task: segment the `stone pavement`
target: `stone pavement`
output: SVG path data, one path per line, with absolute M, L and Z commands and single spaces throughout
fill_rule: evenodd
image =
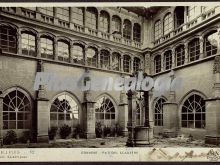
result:
M 58 139 L 54 141 L 50 141 L 50 143 L 38 143 L 22 144 L 18 144 L 3 146 L 5 148 L 115 148 L 126 147 L 125 144 L 126 146 L 127 137 L 107 137 L 109 138 L 85 139 Z M 200 147 L 220 147 L 218 146 L 212 145 L 208 145 L 204 144 L 204 140 L 197 140 L 189 141 L 189 139 L 180 137 L 176 138 L 171 138 L 155 137 L 152 144 L 147 147 L 163 148 L 172 147 L 174 148 L 181 147 L 197 148 Z

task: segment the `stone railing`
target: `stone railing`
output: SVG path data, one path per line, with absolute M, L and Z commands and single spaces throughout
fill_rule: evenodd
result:
M 142 44 L 141 42 L 134 41 L 133 40 L 132 45 L 137 48 L 141 48 Z
M 173 32 L 173 34 L 174 36 L 179 34 L 179 33 L 183 32 L 184 28 L 184 25 L 179 26 L 177 29 L 176 28 Z
M 58 21 L 58 25 L 63 27 L 66 28 L 70 28 L 70 23 L 66 21 L 62 20 L 59 19 Z
M 11 13 L 16 13 L 16 8 L 14 7 L 2 7 L 2 9 L 1 7 L 2 11 L 10 12 Z
M 70 28 L 75 31 L 80 32 L 84 32 L 85 30 L 84 26 L 72 23 L 70 23 Z
M 26 17 L 31 18 L 36 18 L 36 12 L 31 10 L 25 9 L 25 11 L 23 7 L 21 10 L 21 14 Z
M 216 7 L 215 7 L 201 14 L 197 17 L 192 20 L 189 21 L 183 24 L 177 28 L 173 30 L 167 34 L 158 39 L 153 42 L 154 46 L 156 46 L 164 42 L 173 37 L 178 35 L 183 32 L 186 31 L 195 26 L 212 17 L 218 14 L 220 14 L 220 7 L 218 6 Z
M 210 10 L 209 10 L 206 12 L 202 14 L 202 19 L 205 20 L 214 15 L 216 15 L 214 14 L 218 11 L 218 7 L 217 7 L 215 8 L 214 8 Z
M 110 38 L 110 34 L 109 33 L 101 32 L 100 30 L 99 34 L 100 32 L 100 36 L 101 38 L 109 40 Z
M 54 17 L 52 17 L 47 15 L 41 14 L 40 20 L 47 23 L 54 24 Z
M 118 42 L 121 43 L 122 41 L 122 37 L 114 35 L 112 35 L 112 39 L 114 42 Z
M 98 36 L 98 31 L 97 30 L 86 27 L 87 30 L 86 31 L 87 33 L 93 36 Z
M 123 42 L 123 44 L 130 46 L 132 45 L 132 40 L 126 39 L 124 37 Z
M 92 29 L 88 27 L 76 24 L 72 22 L 66 21 L 56 18 L 52 16 L 47 15 L 34 10 L 31 10 L 26 8 L 18 7 L 19 8 L 11 7 L 1 7 L 2 11 L 15 14 L 17 15 L 21 15 L 21 16 L 33 19 L 36 19 L 43 22 L 56 25 L 59 26 L 79 32 L 88 34 L 89 35 L 98 37 L 103 39 L 110 40 L 114 42 L 119 43 L 141 49 L 141 48 L 143 44 L 140 42 L 135 41 L 126 39 L 124 38 L 120 35 L 111 34 L 99 31 L 95 29 Z

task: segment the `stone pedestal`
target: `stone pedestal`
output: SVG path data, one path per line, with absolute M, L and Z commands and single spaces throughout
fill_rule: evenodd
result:
M 49 118 L 50 113 L 49 111 L 50 109 L 48 107 L 49 100 L 44 98 L 39 98 L 37 101 L 37 141 L 38 143 L 43 142 L 49 142 L 48 133 L 50 117 Z
M 120 104 L 119 103 L 118 109 L 119 107 L 118 111 L 119 115 L 119 120 L 118 118 L 119 122 L 119 124 L 122 128 L 123 126 L 123 135 L 126 136 L 128 135 L 127 122 L 128 124 L 128 104 L 124 103 Z
M 96 138 L 95 129 L 95 114 L 94 103 L 96 102 L 84 102 L 83 105 L 84 103 L 84 107 L 83 111 L 84 110 L 86 115 L 85 116 L 84 122 L 85 130 L 85 135 L 87 139 L 91 139 Z
M 220 144 L 220 56 L 216 56 L 214 61 L 213 70 L 214 78 L 213 91 L 212 98 L 210 99 L 205 100 L 206 102 L 205 107 L 206 105 L 206 130 L 205 143 L 210 144 L 216 144 L 216 145 Z
M 220 98 L 216 98 L 214 99 L 210 99 L 206 100 L 206 130 L 205 143 L 210 144 L 216 144 L 216 145 L 220 144 L 220 110 Z
M 130 147 L 134 147 L 135 143 L 134 142 L 134 129 L 136 125 L 136 101 L 137 97 L 136 99 L 137 92 L 133 91 L 128 91 L 127 95 L 128 97 L 128 121 L 127 125 L 128 133 L 128 137 L 126 145 Z
M 127 122 L 128 124 L 128 106 L 126 98 L 126 95 L 124 91 L 121 91 L 120 96 L 120 103 L 118 107 L 118 113 L 119 119 L 118 117 L 119 124 L 122 128 L 123 126 L 123 135 L 126 136 L 128 135 Z
M 177 135 L 177 131 L 179 123 L 178 120 L 178 108 L 176 103 L 170 102 L 165 102 L 163 105 L 163 124 L 164 128 L 163 133 L 165 137 L 176 137 Z
M 153 141 L 153 129 L 149 127 L 139 126 L 135 127 L 134 143 L 136 147 L 146 146 L 152 143 Z
M 220 103 L 220 56 L 216 56 L 214 61 L 213 72 L 214 76 L 213 93 L 213 97 L 210 99 L 205 100 L 206 102 L 206 132 L 205 143 L 210 144 L 216 144 L 216 145 L 220 144 Z
M 95 129 L 95 110 L 94 106 L 95 102 L 93 101 L 92 101 L 91 97 L 91 93 L 88 91 L 87 90 L 84 94 L 83 111 L 84 120 L 83 118 L 83 124 L 85 131 L 85 135 L 87 139 L 91 139 L 96 138 Z
M 3 98 L 0 94 L 0 147 L 4 146 L 3 145 L 3 136 L 2 132 L 3 128 Z

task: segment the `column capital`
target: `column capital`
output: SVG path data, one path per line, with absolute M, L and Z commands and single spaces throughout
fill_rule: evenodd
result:
M 200 42 L 203 42 L 204 40 L 203 36 L 200 36 L 199 39 Z
M 188 44 L 189 42 L 188 41 L 184 41 L 184 45 L 186 49 L 187 46 L 188 49 Z
M 88 103 L 95 103 L 95 101 L 93 100 L 91 91 L 85 91 L 84 94 L 84 101 L 83 99 L 84 103 L 90 102 Z

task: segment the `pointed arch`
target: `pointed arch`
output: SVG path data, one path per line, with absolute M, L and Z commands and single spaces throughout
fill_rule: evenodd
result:
M 40 38 L 44 37 L 48 37 L 54 41 L 56 40 L 56 37 L 53 33 L 49 32 L 39 32 L 39 34 Z
M 192 90 L 186 94 L 183 98 L 181 102 L 180 107 L 181 123 L 181 127 L 186 128 L 192 128 L 192 129 L 196 128 L 205 129 L 206 121 L 206 109 L 205 102 L 206 96 L 202 93 L 200 91 L 194 90 Z
M 154 125 L 157 126 L 163 126 L 163 103 L 164 103 L 168 100 L 163 96 L 156 98 L 155 99 L 153 103 L 154 115 Z
M 35 35 L 36 36 L 37 36 L 39 32 L 35 29 L 30 27 L 25 26 L 21 26 L 23 27 L 20 27 L 21 34 L 23 32 L 29 32 Z
M 3 112 L 2 110 L 3 116 L 3 129 L 13 129 L 18 130 L 27 129 L 31 129 L 32 125 L 32 109 L 33 105 L 31 97 L 25 90 L 17 86 L 13 87 L 12 87 L 5 90 L 3 96 L 4 94 L 3 103 Z
M 49 109 L 50 107 L 50 127 L 54 126 L 59 127 L 65 124 L 70 125 L 68 126 L 73 127 L 80 123 L 81 111 L 81 106 L 79 101 L 77 97 L 73 94 L 67 91 L 64 91 L 57 94 L 51 99 Z
M 118 119 L 118 112 L 117 105 L 114 99 L 109 94 L 105 93 L 103 93 L 96 98 L 95 111 L 96 122 L 100 122 L 103 125 L 108 126 L 115 125 Z

